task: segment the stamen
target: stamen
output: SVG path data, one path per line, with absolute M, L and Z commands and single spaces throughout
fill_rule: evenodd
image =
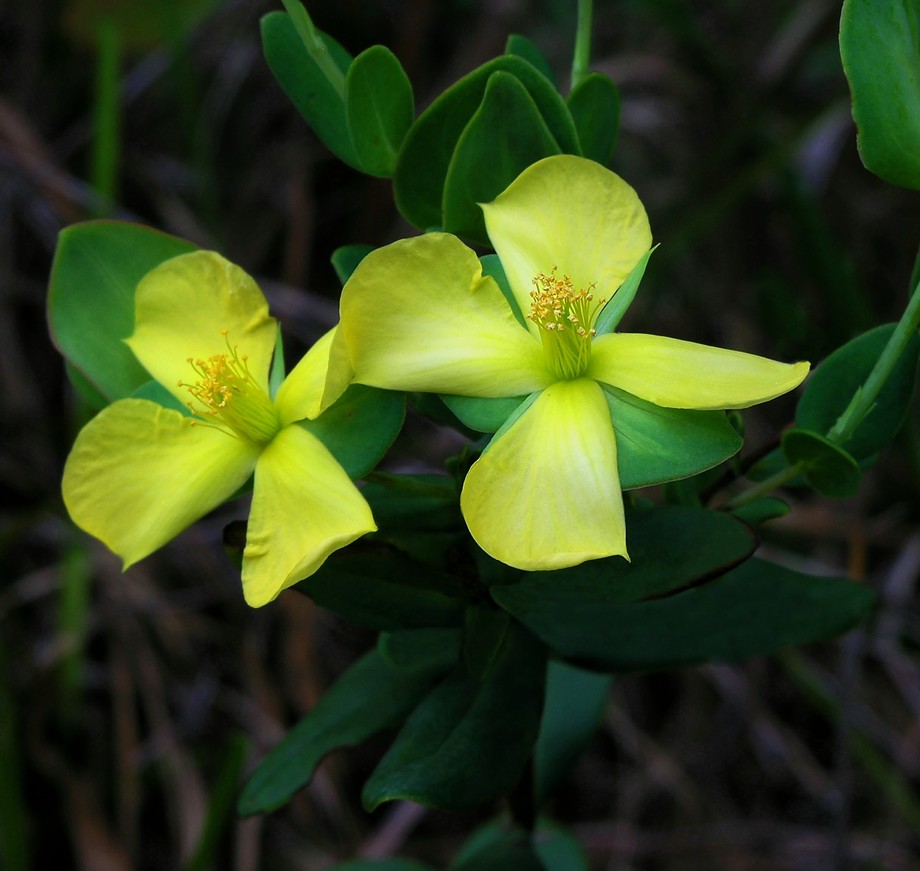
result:
M 248 367 L 248 355 L 241 355 L 237 347 L 230 344 L 228 330 L 222 329 L 228 353 L 213 355 L 206 360 L 190 358 L 187 361 L 198 378 L 194 383 L 179 381 L 179 386 L 187 389 L 192 397 L 188 404 L 189 408 L 199 419 L 197 423 L 212 426 L 229 434 L 260 444 L 268 443 L 278 432 L 280 425 L 273 403 L 262 386 L 256 380 Z
M 541 327 L 545 355 L 550 368 L 562 379 L 575 379 L 586 371 L 590 357 L 591 339 L 597 334 L 593 326 L 599 312 L 606 303 L 606 299 L 595 300 L 593 283 L 577 291 L 568 275 L 558 276 L 558 269 L 554 266 L 549 274 L 539 274 L 532 280 L 535 288 L 530 295 L 533 301 L 528 317 Z

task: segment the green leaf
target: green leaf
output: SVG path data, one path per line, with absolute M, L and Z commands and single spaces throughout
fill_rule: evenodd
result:
M 596 325 L 596 331 L 598 335 L 611 332 L 616 329 L 632 302 L 638 289 L 647 267 L 648 262 L 652 254 L 658 246 L 654 245 L 636 264 L 629 275 L 604 308 L 598 318 Z
M 498 255 L 494 254 L 487 254 L 479 257 L 483 275 L 491 277 L 495 280 L 519 324 L 526 329 L 527 324 L 524 316 L 520 309 Z
M 595 735 L 607 703 L 611 681 L 610 676 L 582 670 L 562 661 L 550 660 L 548 667 L 546 696 L 535 754 L 536 798 L 538 805 L 546 799 L 570 772 Z
M 399 723 L 426 694 L 439 672 L 438 668 L 401 669 L 393 667 L 376 651 L 371 651 L 345 672 L 323 696 L 310 713 L 293 728 L 260 764 L 246 785 L 238 802 L 238 812 L 243 816 L 270 811 L 286 803 L 293 794 L 310 780 L 318 763 L 331 749 L 360 743 L 378 732 Z
M 832 498 L 848 498 L 857 491 L 861 476 L 859 465 L 847 452 L 820 434 L 800 429 L 790 429 L 783 434 L 781 445 L 784 454 L 790 465 L 800 464 L 805 481 L 819 494 Z
M 527 61 L 512 55 L 503 55 L 488 62 L 461 79 L 442 94 L 416 119 L 404 142 L 394 177 L 394 192 L 399 210 L 410 223 L 421 229 L 442 224 L 442 202 L 448 170 L 457 142 L 470 120 L 479 108 L 489 79 L 494 72 L 502 71 L 513 74 L 529 92 L 554 140 L 564 153 L 580 154 L 580 147 L 573 122 L 563 99 L 542 73 Z
M 368 254 L 374 250 L 373 246 L 365 244 L 350 244 L 338 248 L 331 254 L 331 262 L 342 285 L 346 283 L 361 261 Z
M 611 418 L 616 435 L 620 481 L 623 489 L 631 489 L 691 476 L 721 463 L 741 448 L 742 440 L 723 412 L 671 409 L 658 406 L 615 388 L 602 384 L 610 408 Z
M 397 155 L 415 114 L 412 86 L 396 56 L 383 45 L 374 45 L 358 55 L 348 69 L 346 80 L 346 115 L 352 142 L 363 170 L 372 175 L 389 178 L 395 169 Z
M 865 167 L 890 183 L 920 190 L 920 35 L 920 7 L 915 0 L 845 0 L 840 27 L 840 48 L 843 65 L 851 90 L 853 115 L 857 128 L 857 145 Z
M 546 664 L 544 650 L 526 630 L 515 625 L 500 660 L 487 680 L 479 681 L 461 664 L 414 709 L 391 747 L 365 785 L 361 800 L 369 811 L 389 800 L 404 799 L 447 810 L 469 810 L 510 790 L 518 780 L 532 750 L 539 723 Z
M 512 630 L 510 617 L 507 613 L 488 604 L 472 605 L 465 610 L 464 634 L 462 656 L 469 673 L 481 681 L 487 680 L 501 659 Z
M 395 667 L 404 668 L 413 668 L 433 666 L 442 667 L 446 670 L 457 661 L 460 651 L 461 631 L 454 628 L 422 628 L 381 633 L 378 642 L 378 649 L 382 656 Z
M 656 506 L 628 511 L 626 517 L 627 541 L 630 561 L 617 557 L 588 561 L 578 566 L 559 570 L 525 574 L 517 583 L 490 591 L 499 604 L 505 606 L 505 589 L 515 590 L 511 597 L 522 595 L 566 608 L 583 601 L 619 605 L 665 595 L 715 577 L 750 557 L 756 546 L 756 539 L 750 529 L 729 515 L 702 508 L 686 506 Z
M 51 334 L 60 352 L 94 389 L 110 402 L 129 396 L 151 378 L 123 341 L 134 332 L 135 287 L 146 273 L 168 259 L 195 250 L 191 243 L 140 225 L 114 221 L 91 221 L 70 226 L 60 233 L 51 273 L 48 303 Z
M 627 604 L 608 602 L 604 596 L 551 596 L 543 586 L 534 591 L 526 583 L 492 589 L 493 597 L 561 656 L 598 670 L 620 673 L 661 669 L 710 661 L 737 661 L 774 652 L 782 647 L 825 639 L 843 633 L 868 616 L 876 600 L 868 587 L 842 579 L 810 576 L 754 558 L 715 581 L 663 599 Z
M 546 871 L 589 871 L 589 866 L 587 858 L 577 838 L 557 824 L 550 822 L 542 822 L 538 828 L 534 841 L 535 850 Z
M 449 871 L 517 871 L 546 871 L 544 864 L 540 861 L 526 832 L 519 829 L 507 829 L 497 824 L 488 828 L 486 838 L 481 831 L 467 844 L 464 850 L 449 867 Z
M 443 197 L 443 225 L 445 230 L 485 245 L 489 243 L 482 211 L 479 204 L 492 201 L 526 168 L 542 158 L 561 152 L 529 92 L 513 74 L 499 70 L 490 77 L 481 103 L 458 139 L 446 176 Z
M 777 497 L 769 496 L 753 501 L 732 511 L 733 516 L 752 526 L 756 526 L 767 521 L 787 515 L 790 509 L 788 503 Z
M 797 407 L 795 418 L 799 428 L 827 435 L 847 406 L 853 394 L 862 386 L 882 352 L 895 328 L 894 323 L 877 327 L 857 337 L 834 351 L 817 369 L 809 379 Z M 912 398 L 920 353 L 920 337 L 914 335 L 876 399 L 876 404 L 850 437 L 840 446 L 860 463 L 874 456 L 894 437 L 903 422 Z
M 613 153 L 619 130 L 621 102 L 619 92 L 615 84 L 605 75 L 593 71 L 572 90 L 566 101 L 578 133 L 583 155 L 603 165 L 607 165 Z
M 518 34 L 510 34 L 506 41 L 505 54 L 520 57 L 528 62 L 543 74 L 556 89 L 557 81 L 554 72 L 548 61 L 536 44 L 525 36 Z
M 400 392 L 382 390 L 352 383 L 339 399 L 316 419 L 300 421 L 299 425 L 313 434 L 324 444 L 352 479 L 362 478 L 377 464 L 392 444 L 401 429 L 405 414 L 405 395 Z
M 399 553 L 383 551 L 377 545 L 377 552 L 343 552 L 334 554 L 310 577 L 296 584 L 294 588 L 310 597 L 318 605 L 339 614 L 354 623 L 374 630 L 391 630 L 459 625 L 463 618 L 463 607 L 449 595 L 453 584 L 434 569 L 427 569 Z
M 363 169 L 349 131 L 344 97 L 330 80 L 324 68 L 308 50 L 290 15 L 282 12 L 272 12 L 261 18 L 261 28 L 263 53 L 274 76 L 286 94 L 320 139 L 340 160 L 359 170 Z M 351 56 L 332 38 L 316 29 L 315 33 L 327 50 L 332 61 L 344 76 L 352 62 Z
M 496 433 L 528 397 L 524 396 L 494 399 L 447 395 L 441 395 L 441 399 L 463 424 L 477 432 L 486 433 Z

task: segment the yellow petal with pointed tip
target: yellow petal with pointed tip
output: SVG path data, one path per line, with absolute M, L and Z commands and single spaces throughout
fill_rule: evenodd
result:
M 433 233 L 393 243 L 366 256 L 346 284 L 341 298 L 341 325 L 357 381 L 371 386 L 400 390 L 414 390 L 491 398 L 525 395 L 552 382 L 545 365 L 541 343 L 519 325 L 494 279 L 482 277 L 479 260 L 471 249 L 449 234 Z
M 617 467 L 616 443 L 606 400 L 599 385 L 586 379 L 558 382 L 547 388 L 506 432 L 500 433 L 468 473 L 461 496 L 461 507 L 472 536 L 487 553 L 510 566 L 530 571 L 556 569 L 576 565 L 586 560 L 614 555 L 626 555 L 625 524 Z
M 532 278 L 557 266 L 560 276 L 568 275 L 577 291 L 595 285 L 595 297 L 609 300 L 651 245 L 651 234 L 646 213 L 634 189 L 613 172 L 590 160 L 570 155 L 558 155 L 543 159 L 524 170 L 510 186 L 492 202 L 482 205 L 488 235 L 498 255 L 522 312 L 526 316 L 531 307 Z M 537 327 L 528 320 L 529 328 L 536 334 Z
M 775 398 L 797 387 L 807 375 L 810 367 L 807 362 L 787 364 L 752 354 L 728 350 L 660 336 L 613 333 L 594 339 L 588 375 L 660 406 L 673 408 L 708 410 L 743 408 Z
M 198 378 L 187 362 L 189 358 L 206 360 L 210 357 L 228 353 L 228 343 L 247 358 L 247 363 L 257 383 L 267 391 L 268 373 L 276 338 L 276 321 L 269 316 L 267 303 L 256 282 L 241 269 L 214 252 L 197 251 L 170 259 L 148 273 L 137 286 L 135 301 L 135 332 L 126 341 L 137 358 L 152 376 L 185 404 L 190 398 L 187 389 L 178 386 L 178 381 L 195 382 Z
M 75 524 L 103 542 L 123 559 L 126 568 L 154 551 L 233 494 L 250 476 L 259 449 L 212 427 L 196 425 L 182 414 L 145 400 L 125 399 L 110 405 L 89 422 L 79 434 L 65 465 L 62 487 L 64 502 Z
M 304 419 L 314 419 L 343 393 L 353 375 L 342 340 L 335 340 L 339 328 L 335 327 L 319 339 L 290 372 L 276 394 L 275 403 L 282 426 Z
M 353 483 L 322 443 L 298 425 L 291 425 L 282 430 L 264 450 L 256 465 L 254 491 L 242 568 L 243 593 L 248 604 L 256 608 L 271 601 L 284 589 L 315 572 L 330 554 L 376 528 L 369 506 Z

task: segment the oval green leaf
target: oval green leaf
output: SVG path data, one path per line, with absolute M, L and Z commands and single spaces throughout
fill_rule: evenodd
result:
M 311 779 L 318 763 L 331 749 L 360 743 L 380 731 L 399 723 L 425 695 L 444 666 L 440 664 L 416 669 L 402 669 L 392 666 L 376 651 L 371 651 L 347 670 L 322 697 L 317 704 L 273 749 L 258 766 L 246 785 L 238 802 L 238 813 L 244 816 L 271 811 L 281 806 Z
M 489 245 L 482 210 L 478 204 L 492 201 L 526 168 L 542 158 L 560 153 L 560 148 L 550 132 L 529 92 L 515 76 L 508 72 L 498 71 L 490 76 L 480 105 L 458 139 L 447 173 L 443 195 L 443 225 L 445 230 L 483 245 Z
M 390 748 L 365 785 L 361 799 L 369 811 L 386 801 L 405 799 L 445 810 L 469 810 L 506 792 L 514 786 L 532 752 L 539 725 L 546 663 L 544 648 L 521 626 L 513 626 L 502 656 L 486 680 L 480 681 L 459 664 L 413 711 Z
M 861 476 L 858 463 L 844 450 L 820 434 L 800 429 L 790 429 L 783 434 L 781 445 L 784 454 L 790 465 L 800 465 L 806 482 L 818 493 L 829 498 L 847 498 L 853 495 L 858 488 Z
M 603 165 L 607 165 L 613 153 L 619 131 L 621 102 L 619 92 L 615 84 L 605 75 L 593 72 L 583 79 L 569 95 L 566 101 L 578 133 L 583 155 Z
M 895 329 L 894 323 L 877 327 L 857 337 L 834 351 L 817 369 L 810 378 L 798 404 L 795 417 L 797 426 L 802 429 L 824 434 L 828 433 L 845 410 L 855 392 L 862 386 L 878 359 Z M 915 333 L 876 399 L 875 405 L 849 439 L 840 445 L 860 463 L 872 457 L 894 437 L 903 422 L 912 399 L 920 354 L 920 338 Z
M 289 15 L 281 11 L 268 13 L 261 20 L 261 29 L 263 52 L 270 69 L 285 93 L 324 144 L 341 160 L 356 169 L 363 170 L 349 130 L 344 96 L 332 84 L 323 69 L 316 61 L 306 47 Z M 350 54 L 330 36 L 314 30 L 328 51 L 329 55 L 344 77 L 352 61 Z
M 418 117 L 408 133 L 399 156 L 394 177 L 394 193 L 399 211 L 412 224 L 421 229 L 442 225 L 442 200 L 449 166 L 458 140 L 480 105 L 489 79 L 494 72 L 503 71 L 514 75 L 529 92 L 553 138 L 563 153 L 581 154 L 576 130 L 564 101 L 542 73 L 524 59 L 511 55 L 503 55 L 488 62 L 462 78 L 441 95 Z
M 521 584 L 492 589 L 493 597 L 559 655 L 591 668 L 616 673 L 655 670 L 710 661 L 736 661 L 771 653 L 786 646 L 827 639 L 843 633 L 868 616 L 876 600 L 868 587 L 843 579 L 810 576 L 754 558 L 715 581 L 663 599 L 631 604 L 612 604 L 601 599 L 552 597 Z
M 358 55 L 348 69 L 346 80 L 346 111 L 348 127 L 357 156 L 365 172 L 380 177 L 391 177 L 395 168 L 397 155 L 415 114 L 412 86 L 396 56 L 383 45 L 374 45 Z
M 637 488 L 691 476 L 719 464 L 740 450 L 743 442 L 723 412 L 670 409 L 652 404 L 608 385 L 601 385 L 607 398 L 617 442 L 620 482 L 623 489 Z
M 857 145 L 865 167 L 887 181 L 907 188 L 920 189 L 920 13 L 920 6 L 913 0 L 846 0 L 843 6 L 840 29 L 840 48 L 843 65 L 851 90 L 853 115 L 857 128 Z
M 196 250 L 191 243 L 141 225 L 114 221 L 91 221 L 70 226 L 60 233 L 51 272 L 48 301 L 49 322 L 52 336 L 60 352 L 94 389 L 110 402 L 129 396 L 150 379 L 149 375 L 123 341 L 134 332 L 135 289 L 141 277 L 167 259 Z

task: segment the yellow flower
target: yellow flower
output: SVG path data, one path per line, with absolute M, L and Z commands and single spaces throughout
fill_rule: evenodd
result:
M 809 370 L 807 362 L 789 365 L 756 356 L 658 336 L 616 333 L 596 334 L 598 315 L 652 244 L 647 216 L 634 190 L 615 174 L 588 159 L 565 155 L 547 158 L 529 167 L 493 202 L 482 206 L 489 237 L 500 259 L 521 319 L 491 277 L 483 276 L 477 255 L 451 234 L 435 233 L 394 243 L 367 256 L 343 290 L 340 328 L 358 382 L 378 387 L 488 398 L 529 397 L 495 436 L 465 478 L 460 504 L 472 536 L 485 551 L 504 563 L 525 570 L 557 569 L 608 555 L 628 556 L 622 497 L 618 474 L 616 428 L 605 393 L 611 387 L 660 406 L 675 409 L 734 409 L 769 400 L 798 386 Z
M 255 607 L 271 601 L 285 588 L 313 573 L 332 552 L 376 528 L 367 502 L 326 447 L 297 421 L 316 418 L 346 387 L 348 372 L 326 384 L 334 330 L 318 342 L 271 396 L 268 375 L 277 335 L 277 325 L 257 284 L 245 272 L 213 252 L 198 251 L 168 260 L 147 274 L 137 287 L 135 331 L 126 342 L 154 380 L 193 412 L 190 416 L 145 398 L 117 400 L 91 420 L 79 434 L 64 469 L 63 498 L 73 521 L 121 557 L 126 568 L 154 551 L 233 494 L 254 474 L 253 495 L 242 565 L 242 582 L 246 602 Z

